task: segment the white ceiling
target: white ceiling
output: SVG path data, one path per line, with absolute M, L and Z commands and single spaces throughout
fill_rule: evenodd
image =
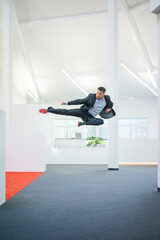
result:
M 47 102 L 60 101 L 84 97 L 84 95 L 64 74 L 61 70 L 63 66 L 87 92 L 95 92 L 97 87 L 101 85 L 107 87 L 107 50 L 108 46 L 107 19 L 107 0 L 18 0 L 14 0 L 18 18 L 29 57 L 38 86 L 41 97 Z M 145 62 L 140 50 L 132 28 L 127 18 L 123 13 L 121 4 L 119 0 L 119 61 L 122 60 L 128 64 L 137 74 L 143 78 L 145 82 L 151 86 L 150 78 L 147 72 Z M 156 16 L 150 12 L 150 5 L 147 4 L 133 12 L 133 15 L 153 66 L 153 70 L 157 70 L 157 41 Z M 120 66 L 119 69 L 119 97 L 155 97 L 150 91 L 143 86 Z M 28 78 L 21 52 L 20 45 L 16 31 L 14 34 L 14 83 L 19 92 L 24 92 L 28 88 L 33 89 L 32 83 Z M 146 1 L 142 0 L 128 0 L 129 7 L 133 7 Z

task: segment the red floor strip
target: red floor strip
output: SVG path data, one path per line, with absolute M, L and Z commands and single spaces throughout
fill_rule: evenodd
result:
M 8 200 L 20 191 L 25 187 L 28 185 L 42 174 L 44 173 L 42 172 L 6 172 L 6 201 Z

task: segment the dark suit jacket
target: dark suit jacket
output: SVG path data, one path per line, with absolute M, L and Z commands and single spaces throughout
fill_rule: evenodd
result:
M 86 98 L 82 99 L 78 99 L 71 101 L 68 102 L 68 105 L 73 105 L 84 104 L 81 107 L 81 108 L 83 111 L 87 111 L 91 108 L 92 108 L 96 100 L 96 94 L 90 93 Z M 113 103 L 110 99 L 110 96 L 109 95 L 105 95 L 104 97 L 106 102 L 106 104 L 102 111 L 101 111 L 99 115 L 103 118 L 106 119 L 113 117 L 116 115 L 115 111 L 111 108 L 113 107 Z M 105 110 L 109 108 L 110 110 L 110 112 L 109 113 L 105 113 Z

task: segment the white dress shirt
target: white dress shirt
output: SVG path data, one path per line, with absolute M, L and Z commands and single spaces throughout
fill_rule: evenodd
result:
M 100 100 L 96 99 L 95 103 L 91 109 L 90 108 L 88 112 L 94 117 L 96 117 L 98 114 L 99 116 L 99 114 L 103 109 L 106 105 L 106 102 L 104 98 L 102 99 L 98 99 Z

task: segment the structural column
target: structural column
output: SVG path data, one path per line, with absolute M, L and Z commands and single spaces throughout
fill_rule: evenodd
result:
M 113 118 L 109 120 L 109 131 L 108 152 L 108 158 L 109 160 L 108 165 L 108 169 L 111 170 L 118 170 L 119 168 L 118 161 L 119 163 L 118 156 L 118 125 L 118 1 L 116 0 L 108 0 L 108 93 L 110 96 L 114 104 L 114 109 L 116 112 L 116 117 Z
M 157 17 L 158 23 L 158 191 L 160 191 L 160 12 Z
M 5 201 L 5 194 L 6 190 L 4 189 L 6 189 L 5 184 L 5 145 L 6 139 L 5 141 L 6 137 L 5 130 L 6 129 L 5 124 L 5 112 L 1 110 L 0 111 L 0 205 L 2 205 Z
M 155 14 L 157 14 L 157 26 L 158 38 L 158 42 L 157 40 L 158 44 L 158 150 L 157 148 L 158 154 L 158 186 L 157 188 L 159 192 L 160 190 L 160 2 L 156 0 L 151 0 L 151 12 Z
M 12 116 L 12 107 L 13 103 L 12 94 L 12 49 L 12 22 L 13 24 L 12 13 L 13 4 L 12 0 L 4 0 L 3 9 L 3 56 L 3 66 L 2 70 L 3 86 L 3 110 L 6 111 L 6 130 L 9 131 L 11 130 Z

